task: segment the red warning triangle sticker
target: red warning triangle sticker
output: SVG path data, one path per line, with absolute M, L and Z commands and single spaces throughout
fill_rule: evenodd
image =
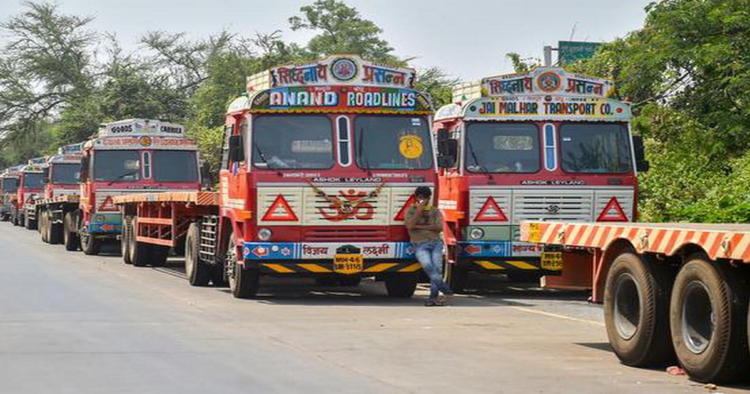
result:
M 113 201 L 112 196 L 107 196 L 100 206 L 99 205 L 98 211 L 117 211 L 117 207 L 115 206 Z
M 498 204 L 492 196 L 489 196 L 475 217 L 473 221 L 500 222 L 506 222 L 509 220 Z
M 612 197 L 597 218 L 597 222 L 627 222 L 628 220 L 627 216 L 624 212 L 616 197 Z
M 404 221 L 407 210 L 413 205 L 417 203 L 417 201 L 416 196 L 412 194 L 407 200 L 394 218 L 395 221 Z
M 295 222 L 299 220 L 297 216 L 293 211 L 286 199 L 282 195 L 278 195 L 274 201 L 264 215 L 261 220 L 264 221 L 291 222 Z

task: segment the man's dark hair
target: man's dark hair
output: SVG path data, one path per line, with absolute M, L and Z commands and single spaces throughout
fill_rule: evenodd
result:
M 419 186 L 421 187 L 417 187 L 414 193 L 416 197 L 424 197 L 426 198 L 431 196 L 432 192 L 430 188 L 425 186 Z

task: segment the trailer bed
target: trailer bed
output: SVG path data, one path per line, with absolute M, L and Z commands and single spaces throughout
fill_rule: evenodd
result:
M 617 240 L 628 240 L 639 253 L 653 253 L 671 256 L 691 244 L 697 245 L 704 249 L 711 259 L 729 259 L 750 263 L 750 224 L 704 224 L 682 223 L 585 223 L 537 221 L 528 221 L 521 224 L 521 240 L 541 244 L 600 249 L 604 251 Z

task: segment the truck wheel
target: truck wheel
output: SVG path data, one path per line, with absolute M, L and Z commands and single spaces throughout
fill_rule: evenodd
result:
M 235 298 L 246 299 L 256 297 L 259 286 L 259 273 L 256 269 L 243 268 L 238 262 L 237 250 L 233 234 L 229 234 L 230 239 L 225 258 L 225 264 L 227 268 L 229 286 L 232 293 Z
M 411 298 L 416 290 L 417 282 L 419 277 L 418 274 L 404 273 L 397 274 L 390 274 L 385 277 L 385 285 L 389 297 L 398 298 Z
M 197 223 L 191 223 L 188 230 L 184 246 L 185 254 L 185 267 L 188 281 L 193 286 L 207 286 L 211 280 L 214 273 L 214 267 L 208 265 L 201 261 L 198 254 L 200 242 Z
M 696 381 L 717 383 L 732 381 L 746 376 L 750 359 L 747 340 L 747 320 L 745 316 L 748 306 L 748 294 L 746 288 L 739 280 L 740 272 L 729 272 L 730 267 L 718 267 L 717 263 L 708 261 L 704 257 L 696 256 L 682 267 L 675 280 L 673 293 L 671 298 L 670 319 L 672 334 L 672 339 L 678 359 L 690 377 Z
M 454 292 L 460 292 L 464 291 L 467 285 L 468 279 L 468 268 L 464 266 L 460 266 L 456 263 L 452 264 L 445 264 L 444 271 L 444 278 Z
M 96 239 L 93 235 L 90 234 L 80 235 L 81 248 L 85 255 L 98 255 L 100 250 L 100 241 Z
M 39 216 L 39 227 L 41 235 L 41 240 L 45 243 L 49 243 L 48 234 L 49 236 L 46 226 L 47 223 L 46 212 Z
M 669 338 L 669 326 L 668 313 L 671 277 L 668 268 L 654 264 L 650 264 L 633 253 L 624 253 L 617 257 L 610 268 L 607 278 L 605 289 L 604 309 L 606 329 L 610 344 L 618 357 L 624 364 L 632 366 L 650 366 L 668 362 L 675 357 Z
M 166 263 L 168 259 L 169 253 L 171 248 L 167 246 L 155 245 L 151 245 L 151 257 L 150 262 L 151 266 L 156 267 L 163 267 Z
M 24 215 L 24 227 L 28 230 L 34 230 L 38 227 L 37 226 L 36 220 L 34 220 L 30 219 L 28 215 Z
M 55 245 L 62 243 L 63 235 L 63 226 L 58 223 L 52 223 L 51 214 L 47 220 L 46 227 L 47 225 L 48 241 L 49 243 Z
M 152 245 L 147 243 L 136 241 L 137 231 L 137 219 L 133 219 L 131 223 L 132 231 L 129 237 L 130 245 L 129 247 L 130 251 L 130 259 L 133 265 L 137 267 L 144 267 L 149 263 L 152 257 Z
M 130 245 L 130 237 L 132 237 L 132 229 L 131 218 L 124 218 L 123 221 L 121 237 L 121 253 L 123 260 L 124 264 L 132 264 L 131 258 Z
M 63 240 L 66 251 L 77 251 L 80 244 L 80 240 L 76 230 L 75 222 L 72 211 L 65 214 L 63 222 Z
M 346 277 L 340 278 L 338 279 L 338 283 L 340 286 L 349 287 L 356 287 L 360 285 L 362 278 L 358 276 L 348 276 L 350 277 Z

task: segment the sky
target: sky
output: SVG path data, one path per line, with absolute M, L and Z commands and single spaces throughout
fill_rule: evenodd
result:
M 415 58 L 410 64 L 415 67 L 440 67 L 450 75 L 466 81 L 512 71 L 512 65 L 504 54 L 515 51 L 525 57 L 542 58 L 544 45 L 556 46 L 558 40 L 606 42 L 624 36 L 629 32 L 642 27 L 645 16 L 644 7 L 653 0 L 431 0 L 344 0 L 348 5 L 356 7 L 365 18 L 373 21 L 384 30 L 383 37 L 390 42 L 398 56 Z M 314 0 L 101 0 L 54 0 L 64 13 L 95 17 L 90 26 L 95 31 L 115 33 L 125 50 L 138 51 L 138 38 L 148 31 L 186 32 L 191 39 L 205 37 L 225 29 L 245 36 L 281 30 L 285 40 L 304 44 L 313 34 L 308 32 L 293 32 L 289 29 L 288 17 L 299 14 L 299 8 Z M 0 21 L 24 10 L 20 0 L 0 0 Z

